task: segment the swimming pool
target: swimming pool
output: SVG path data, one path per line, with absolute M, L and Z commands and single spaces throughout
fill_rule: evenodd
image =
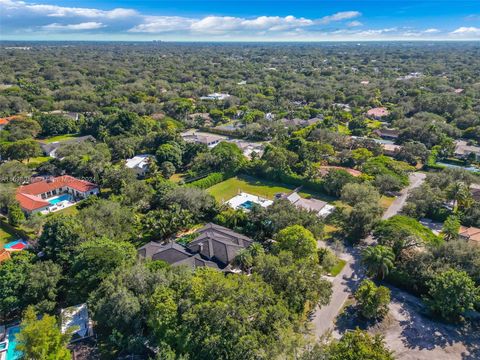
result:
M 54 205 L 62 201 L 70 201 L 71 199 L 71 195 L 69 194 L 64 194 L 57 197 L 46 200 L 51 204 Z
M 247 210 L 251 210 L 254 204 L 255 203 L 249 200 L 246 201 L 240 205 L 238 206 L 242 208 L 243 208 Z
M 19 326 L 13 326 L 15 327 L 11 327 L 7 330 L 8 342 L 8 347 L 6 355 L 6 360 L 18 360 L 22 357 L 22 353 L 18 351 L 16 351 L 16 344 L 17 346 L 16 338 L 16 334 L 18 334 L 20 330 Z

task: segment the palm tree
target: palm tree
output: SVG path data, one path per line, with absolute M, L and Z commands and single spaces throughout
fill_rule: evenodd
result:
M 381 245 L 366 248 L 363 253 L 362 263 L 367 267 L 367 270 L 370 274 L 382 279 L 394 268 L 394 262 L 395 256 L 393 251 L 390 247 Z
M 458 209 L 458 205 L 461 204 L 465 204 L 468 202 L 468 198 L 471 197 L 470 190 L 469 192 L 469 188 L 464 182 L 458 181 L 454 183 L 447 189 L 447 195 L 449 199 L 453 200 L 454 205 L 453 209 L 454 213 L 456 213 Z
M 254 242 L 249 246 L 248 250 L 252 257 L 255 257 L 265 253 L 265 251 L 263 247 L 260 243 L 256 242 Z
M 249 250 L 250 249 L 241 249 L 237 255 L 234 260 L 234 265 L 238 266 L 242 271 L 249 273 L 251 268 L 253 265 L 253 258 Z

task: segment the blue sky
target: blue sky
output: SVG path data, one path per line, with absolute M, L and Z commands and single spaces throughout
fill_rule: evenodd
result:
M 309 41 L 412 40 L 480 40 L 480 0 L 435 1 L 353 0 L 324 1 L 320 0 L 279 0 L 235 1 L 199 0 L 195 1 L 179 0 L 174 1 L 160 0 L 135 1 L 71 0 L 0 0 L 0 39 L 5 40 L 154 40 L 177 41 Z

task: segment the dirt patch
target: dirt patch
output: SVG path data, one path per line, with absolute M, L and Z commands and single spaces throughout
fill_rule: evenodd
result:
M 390 311 L 383 321 L 374 324 L 366 322 L 357 316 L 358 312 L 355 308 L 346 309 L 337 320 L 335 331 L 339 337 L 345 331 L 358 327 L 370 331 L 368 332 L 383 334 L 388 347 L 395 352 L 395 357 L 400 360 L 476 360 L 480 359 L 480 324 L 466 323 L 458 325 L 453 325 L 440 322 L 429 317 L 421 300 L 398 289 L 392 289 L 392 300 L 390 306 Z

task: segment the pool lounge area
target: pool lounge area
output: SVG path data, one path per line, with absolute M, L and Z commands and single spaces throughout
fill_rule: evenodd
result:
M 17 346 L 16 337 L 20 330 L 20 326 L 14 326 L 8 328 L 6 332 L 6 338 L 2 341 L 0 341 L 0 360 L 17 360 L 21 358 L 22 353 L 16 350 L 16 344 Z
M 47 199 L 47 200 L 50 204 L 55 205 L 63 201 L 72 201 L 72 197 L 69 193 L 65 194 Z
M 46 201 L 52 205 L 48 207 L 48 208 L 40 212 L 43 214 L 46 214 L 58 211 L 69 207 L 75 205 L 75 200 L 71 194 L 67 193 L 61 195 L 53 197 L 46 199 Z
M 241 209 L 245 211 L 250 211 L 255 204 L 266 208 L 267 207 L 273 204 L 273 201 L 254 195 L 242 192 L 231 199 L 226 203 L 234 209 Z

